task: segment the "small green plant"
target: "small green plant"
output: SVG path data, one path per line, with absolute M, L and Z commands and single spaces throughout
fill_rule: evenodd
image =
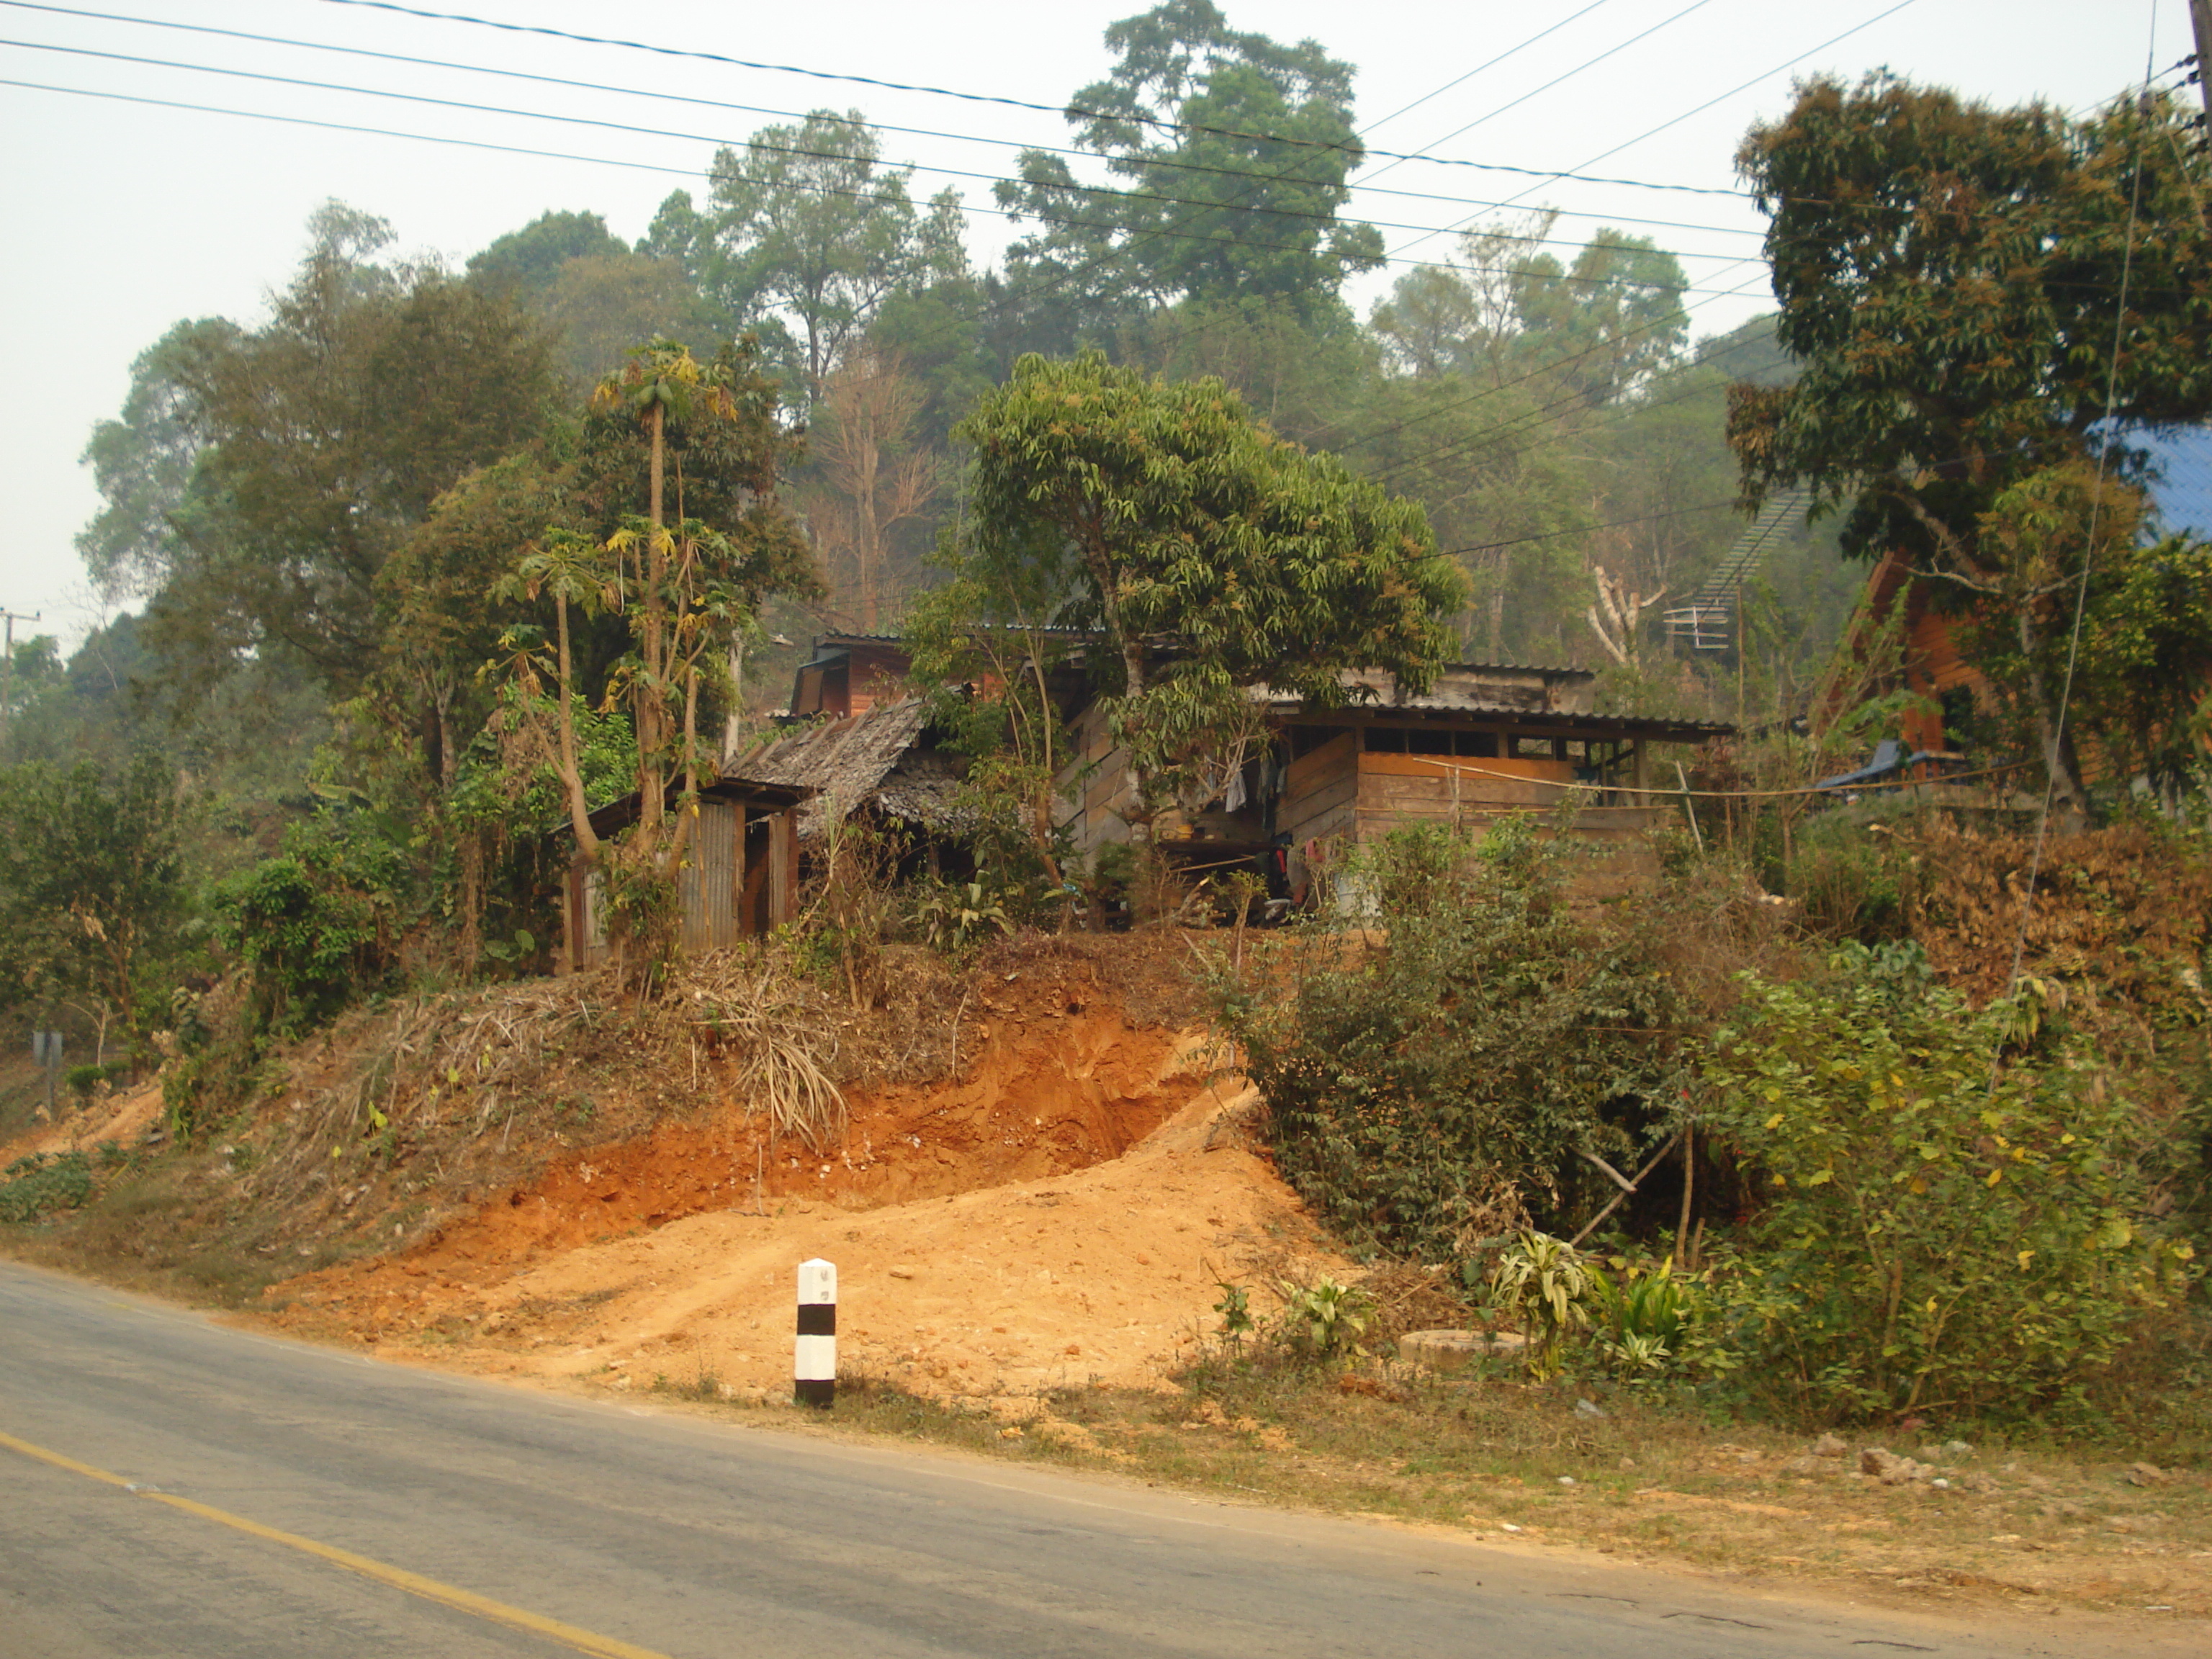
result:
M 127 1062 L 110 1062 L 104 1064 L 88 1064 L 69 1068 L 62 1074 L 63 1086 L 82 1104 L 88 1102 L 100 1087 L 128 1075 L 131 1067 Z
M 1363 1288 L 1346 1285 L 1324 1273 L 1308 1285 L 1285 1279 L 1278 1288 L 1285 1304 L 1279 1319 L 1279 1330 L 1285 1343 L 1295 1350 L 1322 1360 L 1333 1359 L 1356 1349 L 1358 1338 L 1364 1334 L 1375 1304 L 1372 1295 Z
M 1223 1322 L 1221 1334 L 1234 1352 L 1240 1349 L 1243 1342 L 1255 1329 L 1255 1322 L 1250 1314 L 1249 1292 L 1244 1287 L 1225 1281 L 1216 1281 L 1223 1294 L 1212 1310 L 1222 1316 Z
M 53 1212 L 79 1207 L 93 1196 L 93 1178 L 88 1159 L 82 1151 L 56 1154 L 34 1153 L 15 1160 L 0 1172 L 0 1223 L 23 1224 Z
M 520 967 L 537 955 L 538 945 L 535 934 L 526 927 L 518 929 L 509 939 L 487 941 L 482 947 L 483 955 L 488 959 L 501 965 Z
M 1554 1375 L 1561 1365 L 1564 1338 L 1589 1326 L 1593 1287 L 1601 1276 L 1571 1244 L 1545 1233 L 1524 1230 L 1500 1253 L 1491 1275 L 1494 1302 L 1517 1319 L 1528 1340 L 1527 1351 L 1531 1371 L 1540 1377 Z
M 556 1119 L 570 1127 L 581 1127 L 588 1126 L 596 1115 L 596 1104 L 589 1096 L 580 1094 L 567 1097 L 557 1103 L 554 1109 Z
M 1598 1346 L 1616 1373 L 1629 1380 L 1658 1375 L 1679 1361 L 1684 1353 L 1686 1338 L 1702 1308 L 1696 1279 L 1675 1276 L 1671 1261 L 1662 1261 L 1655 1267 L 1621 1260 L 1615 1264 L 1618 1279 L 1600 1270 L 1591 1273 L 1587 1300 Z
M 914 901 L 915 919 L 932 948 L 955 953 L 963 952 L 993 929 L 1000 933 L 1012 933 L 1014 924 L 1006 909 L 1004 894 L 993 890 L 981 878 L 963 884 L 939 884 L 922 888 Z

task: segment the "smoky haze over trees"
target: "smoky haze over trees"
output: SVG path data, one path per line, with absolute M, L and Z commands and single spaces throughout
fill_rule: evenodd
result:
M 861 109 L 817 109 L 703 156 L 705 186 L 668 195 L 635 246 L 594 213 L 535 203 L 458 270 L 407 256 L 366 205 L 327 204 L 262 317 L 182 319 L 139 355 L 125 404 L 84 450 L 105 504 L 77 542 L 88 573 L 121 612 L 64 663 L 48 642 L 19 639 L 3 763 L 165 754 L 203 809 L 176 829 L 188 867 L 210 879 L 280 854 L 328 904 L 374 867 L 475 952 L 520 937 L 550 876 L 520 850 L 526 834 L 638 779 L 696 777 L 699 733 L 742 731 L 821 625 L 895 633 L 933 590 L 1020 615 L 1188 634 L 1218 621 L 1224 571 L 1266 600 L 1160 687 L 1127 666 L 1107 691 L 1207 723 L 1275 652 L 1341 658 L 1593 663 L 1611 708 L 1781 721 L 1806 712 L 1864 577 L 1838 555 L 1902 546 L 2004 604 L 2021 625 L 1989 647 L 2026 722 L 2048 714 L 2061 579 L 2081 567 L 2046 526 L 2094 509 L 2095 487 L 2051 469 L 2095 459 L 2112 283 L 2132 258 L 2145 331 L 2121 359 L 2119 413 L 2161 421 L 2202 410 L 2203 170 L 2164 103 L 2081 118 L 1977 110 L 1896 82 L 1809 86 L 1790 115 L 1750 135 L 1741 160 L 1772 224 L 1778 315 L 1698 339 L 1690 280 L 1662 238 L 1533 209 L 1500 211 L 1407 262 L 1364 318 L 1345 285 L 1386 267 L 1382 234 L 1345 212 L 1364 167 L 1356 64 L 1322 46 L 1239 28 L 1209 0 L 1172 0 L 1104 30 L 1097 79 L 1067 90 L 1066 148 L 1022 151 L 989 194 L 1016 234 L 995 265 L 970 257 L 958 197 L 921 194 Z M 2176 709 L 2143 694 L 2192 651 L 2190 556 L 2114 557 L 2089 594 L 2108 623 L 2081 669 L 2102 743 L 2130 755 L 2170 745 Z M 1741 502 L 1806 482 L 1838 519 L 1789 529 L 1739 585 L 1728 648 L 1698 653 L 1668 640 L 1661 617 L 1696 594 L 1745 524 Z M 1021 467 L 1100 465 L 1103 495 L 1186 530 L 1211 578 L 1152 548 L 1123 568 L 1077 559 L 1078 527 Z M 644 362 L 685 362 L 742 398 L 742 422 L 672 394 L 656 434 L 590 394 Z M 1123 404 L 1150 456 L 1113 454 L 1109 431 L 1052 432 L 1052 396 Z M 1321 590 L 1387 543 L 1404 556 L 1389 595 Z M 1330 547 L 1310 569 L 1226 530 Z M 1168 794 L 1202 761 L 1169 744 L 1151 757 Z M 646 622 L 655 609 L 713 647 L 676 653 Z M 1205 464 L 1174 424 L 1210 433 L 1222 475 L 1198 488 Z M 2038 259 L 1997 283 L 1991 262 L 2021 237 Z M 1151 610 L 1117 623 L 1118 582 L 1139 580 Z M 1190 472 L 1181 495 L 1141 476 L 1151 463 Z

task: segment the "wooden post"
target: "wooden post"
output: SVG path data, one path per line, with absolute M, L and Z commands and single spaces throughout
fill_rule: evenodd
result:
M 769 857 L 769 921 L 771 928 L 787 924 L 793 919 L 797 908 L 796 809 L 789 809 L 771 818 Z
M 1686 1123 L 1682 1133 L 1683 1176 L 1684 1181 L 1674 1261 L 1677 1269 L 1686 1268 L 1690 1224 L 1692 1210 L 1694 1187 L 1695 1148 L 1693 1123 Z
M 733 941 L 743 938 L 745 933 L 744 897 L 746 890 L 747 866 L 746 842 L 750 813 L 747 804 L 740 799 L 733 808 L 734 836 L 730 905 L 732 920 L 732 934 Z

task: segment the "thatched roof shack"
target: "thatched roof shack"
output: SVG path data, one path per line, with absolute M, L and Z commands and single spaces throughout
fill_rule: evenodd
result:
M 938 747 L 923 700 L 908 695 L 872 706 L 862 713 L 789 729 L 787 734 L 731 764 L 733 777 L 805 790 L 809 799 L 799 812 L 798 834 L 802 842 L 816 841 L 827 827 L 858 813 L 927 838 L 957 834 L 962 819 L 954 800 L 966 772 L 966 758 Z

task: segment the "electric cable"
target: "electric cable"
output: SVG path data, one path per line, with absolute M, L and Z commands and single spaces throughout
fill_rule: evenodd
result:
M 1692 0 L 1689 5 L 1641 32 L 1621 41 L 1548 82 L 1494 109 L 1437 140 L 1429 148 L 1448 143 L 1554 88 L 1701 9 L 1711 0 Z M 1395 159 L 1389 167 L 1379 169 L 1376 176 L 1401 163 Z
M 841 125 L 870 131 L 1097 160 L 1096 151 L 940 129 L 911 127 L 826 111 L 804 112 L 732 102 L 655 89 L 585 81 L 527 71 L 161 19 L 139 17 L 40 3 L 36 0 L 0 0 L 0 6 L 32 12 L 216 37 L 250 43 L 531 82 L 560 88 L 684 105 L 802 123 L 818 116 Z M 1563 210 L 1562 216 L 1733 235 L 1760 235 L 1757 229 Z M 1274 181 L 1288 176 L 1216 166 L 1164 155 L 1151 158 L 1153 165 L 1197 174 Z M 1487 209 L 1499 204 L 1473 198 L 1378 186 L 1362 182 L 1346 187 L 1412 200 Z M 1493 65 L 1511 53 L 1489 60 Z
M 187 112 L 225 116 L 376 137 L 392 137 L 532 158 L 607 166 L 685 179 L 712 178 L 712 172 L 458 137 L 101 90 L 13 79 L 0 79 L 1 86 Z M 1147 234 L 1175 240 L 1270 251 L 1309 252 L 1303 245 L 1265 242 L 1245 237 L 1206 235 L 1192 232 L 1157 229 Z M 869 193 L 813 184 L 793 186 L 823 196 L 857 200 L 872 199 Z M 1012 210 L 963 204 L 962 210 L 1012 220 L 1021 216 Z M 1420 269 L 1436 262 L 1382 257 L 1383 263 Z M 1109 222 L 1069 221 L 1075 228 L 1109 230 L 1121 228 Z M 1626 279 L 1568 277 L 1560 280 L 1608 284 Z
M 1540 40 L 1609 3 L 1611 0 L 1592 0 L 1591 3 L 1547 27 L 1483 64 L 1363 127 L 1363 137 L 1396 119 L 1428 101 L 1454 89 Z
M 321 0 L 325 3 L 366 8 L 424 19 L 549 37 L 581 44 L 619 48 L 769 72 L 782 73 L 1006 106 L 1072 118 L 1111 118 L 1158 128 L 1342 152 L 1344 146 L 1286 136 L 1175 121 L 1148 115 L 1091 111 L 1075 105 L 1048 106 L 1030 100 L 732 58 L 720 54 L 607 37 L 591 36 L 539 25 L 526 25 L 455 13 L 436 12 L 398 3 L 393 0 Z M 1605 178 L 1577 178 L 1569 173 L 1386 151 L 1364 150 L 1366 155 L 1471 167 L 1553 179 L 1741 198 L 1748 193 L 1740 190 Z
M 2027 881 L 2022 890 L 2006 991 L 2008 997 L 2018 991 L 2027 934 L 2048 839 L 2051 812 L 2057 789 L 2057 768 L 2065 752 L 2068 721 L 2076 673 L 2089 580 L 2094 556 L 2109 446 L 2098 446 L 2096 480 L 2075 597 L 2065 669 L 2053 729 L 2046 752 L 2046 775 Z M 2123 246 L 2123 264 L 2109 356 L 2104 422 L 2109 429 L 2117 411 L 2118 372 L 2122 345 L 2127 331 L 2127 304 L 2143 170 L 2142 158 L 2137 155 L 2132 172 L 2129 213 Z M 2155 5 L 2152 9 L 2152 38 L 2146 49 L 2145 93 L 2153 79 L 2152 56 L 2155 47 Z M 1988 1092 L 1994 1096 L 1997 1080 L 1998 1053 L 1992 1051 Z
M 1898 0 L 1896 3 L 1875 15 L 1743 82 L 1732 89 L 1577 165 L 1575 172 L 1616 155 L 1755 86 L 1811 56 L 1822 52 L 1911 6 L 1915 0 Z M 1397 257 L 1433 235 L 1454 234 L 1470 221 L 1461 225 L 1427 234 L 1390 252 L 1391 257 Z M 1522 198 L 1540 186 L 1534 184 L 1508 200 L 1507 206 Z
M 510 108 L 451 99 L 94 49 L 0 38 L 0 46 L 244 80 L 319 92 L 334 92 L 462 112 L 572 125 L 627 135 L 714 145 L 724 150 L 740 145 L 749 153 L 781 155 L 803 160 L 841 161 L 849 159 L 841 153 L 764 142 L 757 137 L 739 140 L 549 112 Z M 1384 229 L 1422 228 L 1313 210 L 1225 204 L 1148 191 L 1078 185 L 1073 188 L 1095 201 L 1122 201 L 1191 207 L 1204 212 L 1232 212 Z M 1017 182 L 1000 175 L 897 161 L 880 163 L 893 170 L 996 184 Z M 1249 238 L 1198 238 L 1206 240 L 1227 240 L 1254 247 L 1305 252 L 1295 244 L 1261 243 Z M 1689 250 L 1667 250 L 1681 259 L 1732 259 L 1735 256 Z M 1018 221 L 1026 216 L 1022 210 L 977 208 L 974 210 Z M 796 181 L 796 189 L 823 188 L 805 181 Z M 1557 240 L 1560 246 L 1576 246 L 1564 239 L 1525 239 Z M 1584 282 L 1610 282 L 1616 279 L 1583 278 Z M 1069 222 L 1097 228 L 1096 222 Z M 1174 237 L 1186 233 L 1161 232 Z

